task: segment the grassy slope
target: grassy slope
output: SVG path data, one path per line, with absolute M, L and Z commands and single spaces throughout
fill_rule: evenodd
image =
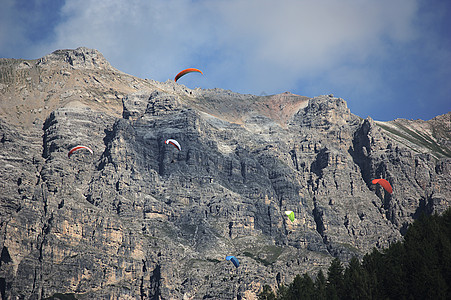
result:
M 440 116 L 429 121 L 424 121 L 420 120 L 412 121 L 400 119 L 388 122 L 376 122 L 377 125 L 385 131 L 393 138 L 417 152 L 425 153 L 429 153 L 438 158 L 446 157 L 451 158 L 450 137 L 450 130 L 449 121 L 451 118 L 451 113 Z

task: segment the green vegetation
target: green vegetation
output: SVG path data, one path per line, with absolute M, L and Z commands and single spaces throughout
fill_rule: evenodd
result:
M 395 135 L 399 136 L 408 141 L 419 146 L 427 148 L 439 157 L 451 157 L 451 154 L 449 150 L 439 145 L 429 137 L 419 132 L 416 132 L 397 122 L 396 125 L 399 130 L 393 128 L 379 123 L 376 124 L 383 129 Z
M 403 130 L 411 136 L 420 144 L 428 148 L 437 153 L 439 153 L 446 157 L 451 157 L 451 153 L 445 148 L 440 147 L 438 144 L 429 137 L 419 132 L 416 132 L 406 127 L 401 124 L 397 124 L 397 126 Z
M 215 263 L 220 263 L 221 261 L 217 259 L 206 258 L 207 261 L 211 262 L 217 264 Z
M 265 246 L 261 248 L 254 248 L 246 249 L 242 254 L 253 259 L 261 263 L 266 266 L 272 265 L 276 261 L 283 251 L 283 247 L 276 246 L 270 245 L 272 246 Z
M 306 273 L 302 276 L 298 274 L 288 286 L 279 286 L 275 294 L 269 286 L 264 286 L 263 290 L 258 297 L 265 300 L 296 299 L 451 299 L 451 207 L 442 216 L 436 215 L 427 216 L 423 215 L 410 226 L 403 242 L 397 242 L 381 252 L 376 249 L 364 256 L 361 262 L 355 256 L 345 268 L 339 259 L 335 258 L 330 264 L 326 278 L 322 271 L 318 272 L 315 281 Z

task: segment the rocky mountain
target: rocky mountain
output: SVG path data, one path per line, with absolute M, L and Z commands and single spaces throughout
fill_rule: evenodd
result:
M 382 248 L 401 238 L 409 223 L 423 213 L 441 212 L 451 205 L 450 113 L 430 120 L 378 122 L 352 115 L 343 99 L 328 95 L 309 98 L 288 93 L 268 96 L 244 95 L 221 89 L 190 89 L 171 80 L 164 82 L 139 79 L 114 69 L 98 51 L 85 48 L 59 50 L 38 60 L 0 59 L 0 292 L 2 299 L 254 299 L 266 283 L 272 286 L 293 280 L 296 274 L 324 269 L 335 256 L 347 262 L 352 256 L 360 257 L 374 247 Z M 393 187 L 392 195 L 370 182 L 375 178 L 386 178 Z M 79 150 L 68 159 L 68 149 L 80 144 L 91 147 L 94 154 Z M 224 258 L 232 254 L 241 262 L 238 268 Z M 164 141 L 171 138 L 180 142 L 181 151 Z M 294 211 L 296 219 L 292 223 L 285 214 L 286 209 Z

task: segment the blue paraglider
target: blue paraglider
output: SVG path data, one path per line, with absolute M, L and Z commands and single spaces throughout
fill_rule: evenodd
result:
M 237 269 L 239 266 L 239 262 L 237 258 L 233 256 L 226 256 L 226 260 L 231 261 L 235 266 Z

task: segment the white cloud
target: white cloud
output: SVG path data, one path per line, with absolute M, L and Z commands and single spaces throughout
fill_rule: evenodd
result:
M 236 70 L 240 74 L 235 76 L 243 89 L 246 81 L 248 90 L 258 89 L 259 85 L 276 87 L 284 82 L 290 86 L 301 77 L 307 77 L 310 73 L 319 74 L 344 63 L 364 62 L 371 55 L 384 55 L 384 38 L 396 43 L 411 39 L 413 35 L 410 24 L 415 16 L 416 9 L 415 2 L 409 1 L 320 1 L 281 1 L 257 0 L 190 1 L 186 0 L 159 1 L 139 0 L 129 1 L 111 0 L 107 1 L 67 0 L 62 12 L 66 21 L 56 28 L 57 38 L 52 48 L 71 48 L 83 45 L 99 49 L 118 67 L 140 76 L 147 74 L 155 76 L 173 74 L 175 70 L 199 63 L 217 76 L 227 71 Z
M 233 32 L 227 36 L 230 45 L 246 57 L 245 70 L 256 70 L 255 74 L 248 74 L 252 78 L 262 78 L 268 66 L 273 73 L 286 78 L 274 81 L 274 85 L 279 86 L 283 80 L 290 86 L 295 80 L 320 74 L 343 64 L 365 63 L 368 58 L 375 55 L 386 56 L 385 40 L 395 43 L 407 41 L 414 37 L 410 26 L 415 15 L 416 7 L 413 2 L 380 1 L 376 2 L 364 1 L 273 1 L 255 0 L 253 1 L 223 1 L 219 8 L 225 15 L 224 19 L 232 20 L 225 31 Z M 271 79 L 267 78 L 265 85 L 270 84 Z
M 115 67 L 135 75 L 160 79 L 166 75 L 172 74 L 184 64 L 184 60 L 195 53 L 208 42 L 209 36 L 202 33 L 208 31 L 208 27 L 202 27 L 205 23 L 199 10 L 203 8 L 198 5 L 191 5 L 190 1 L 179 0 L 171 1 L 131 1 L 111 0 L 107 1 L 67 0 L 62 12 L 66 20 L 56 28 L 57 37 L 52 48 L 74 48 L 80 46 L 88 46 L 102 51 Z M 160 74 L 164 74 L 159 78 L 155 78 Z
M 84 46 L 99 49 L 113 65 L 119 69 L 134 75 L 163 81 L 174 76 L 179 70 L 188 67 L 199 67 L 205 74 L 201 81 L 193 76 L 184 78 L 182 82 L 189 86 L 218 87 L 257 94 L 289 91 L 303 93 L 308 96 L 314 96 L 318 92 L 349 91 L 343 96 L 349 103 L 348 95 L 367 95 L 387 87 L 387 80 L 384 75 L 394 62 L 399 64 L 399 70 L 393 70 L 393 78 L 400 69 L 407 75 L 410 68 L 419 71 L 420 67 L 410 67 L 411 61 L 401 64 L 405 53 L 411 58 L 431 50 L 430 56 L 450 58 L 450 51 L 440 47 L 439 35 L 431 39 L 425 24 L 436 16 L 430 10 L 425 21 L 421 22 L 420 0 L 382 0 L 378 1 L 356 0 L 197 0 L 107 0 L 103 1 L 81 0 L 66 0 L 60 12 L 61 21 L 50 35 L 54 38 L 52 44 L 47 40 L 39 45 L 32 45 L 35 57 L 40 57 L 56 49 Z M 17 37 L 12 45 L 26 45 L 26 39 Z M 25 28 L 19 24 L 13 31 L 19 35 Z M 4 32 L 0 30 L 0 42 L 4 41 Z M 392 92 L 386 91 L 387 96 L 393 96 Z M 375 98 L 367 102 L 379 101 Z M 11 17 L 8 22 L 11 29 Z M 2 26 L 6 21 L 0 20 Z

